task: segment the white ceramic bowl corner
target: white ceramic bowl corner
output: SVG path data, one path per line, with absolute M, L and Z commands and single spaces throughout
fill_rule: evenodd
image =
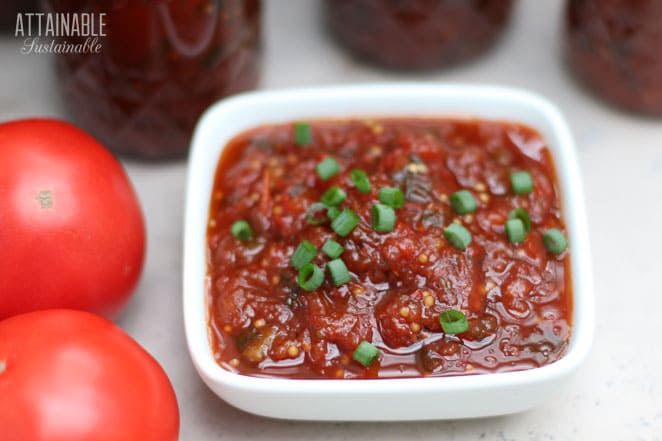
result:
M 194 135 L 189 165 L 185 227 L 183 302 L 186 334 L 191 357 L 202 379 L 219 396 L 236 407 L 257 414 L 271 417 L 308 420 L 411 420 L 468 418 L 513 413 L 533 407 L 554 395 L 587 355 L 593 338 L 594 320 L 593 294 L 587 225 L 581 180 L 573 140 L 565 120 L 553 104 L 541 97 L 524 91 L 500 87 L 463 85 L 378 84 L 248 93 L 214 104 L 201 118 Z M 210 198 L 217 162 L 226 143 L 238 133 L 260 125 L 306 119 L 361 117 L 362 116 L 434 116 L 473 117 L 521 122 L 538 130 L 545 139 L 554 157 L 561 189 L 564 212 L 572 252 L 573 320 L 571 343 L 566 355 L 557 362 L 540 368 L 517 372 L 452 377 L 367 380 L 296 380 L 257 378 L 234 374 L 219 367 L 213 358 L 208 339 L 206 300 L 206 230 Z

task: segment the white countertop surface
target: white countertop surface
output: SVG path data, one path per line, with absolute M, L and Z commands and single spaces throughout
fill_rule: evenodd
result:
M 658 318 L 662 309 L 662 294 L 658 277 L 662 272 L 662 120 L 639 118 L 613 110 L 585 93 L 568 74 L 561 59 L 561 0 L 519 0 L 509 30 L 495 49 L 474 63 L 453 69 L 421 75 L 394 74 L 354 62 L 327 37 L 321 26 L 318 0 L 265 1 L 265 52 L 262 89 L 296 86 L 398 80 L 481 82 L 523 87 L 548 96 L 557 103 L 570 122 L 578 147 L 588 204 L 597 306 L 596 337 L 591 355 L 569 386 L 545 405 L 519 415 L 474 420 L 403 423 L 319 423 L 270 420 L 236 410 L 213 395 L 199 379 L 189 359 L 184 337 L 181 305 L 182 227 L 186 162 L 151 165 L 124 161 L 141 200 L 147 220 L 148 242 L 146 266 L 139 288 L 119 324 L 159 360 L 173 383 L 181 409 L 181 440 L 406 440 L 564 441 L 585 440 L 662 441 L 662 351 Z M 0 38 L 0 121 L 25 116 L 64 116 L 48 55 L 20 55 L 20 41 L 11 37 Z

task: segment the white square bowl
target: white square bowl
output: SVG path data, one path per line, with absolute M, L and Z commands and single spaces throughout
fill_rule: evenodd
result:
M 538 404 L 554 395 L 585 358 L 591 346 L 594 326 L 594 309 L 588 234 L 581 181 L 573 140 L 566 122 L 555 106 L 542 97 L 520 90 L 500 87 L 452 84 L 443 85 L 398 83 L 311 88 L 250 93 L 224 100 L 209 108 L 199 122 L 193 139 L 189 165 L 185 226 L 183 296 L 186 335 L 192 360 L 203 381 L 218 395 L 230 404 L 249 412 L 269 417 L 308 420 L 403 420 L 452 419 L 498 415 L 522 411 Z M 244 130 L 265 124 L 328 118 L 387 117 L 473 117 L 519 122 L 539 130 L 551 151 L 556 167 L 571 252 L 573 311 L 571 340 L 567 353 L 556 363 L 525 371 L 464 376 L 366 380 L 303 380 L 249 377 L 224 370 L 214 360 L 208 338 L 206 235 L 211 192 L 218 160 L 224 147 L 230 139 Z

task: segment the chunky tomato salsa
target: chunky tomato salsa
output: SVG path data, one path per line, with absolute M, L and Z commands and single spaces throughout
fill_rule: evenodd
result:
M 225 369 L 245 375 L 296 378 L 374 378 L 457 375 L 521 370 L 538 367 L 560 359 L 568 347 L 571 328 L 571 294 L 568 245 L 553 162 L 544 141 L 536 131 L 518 124 L 495 121 L 409 118 L 399 119 L 315 121 L 260 127 L 240 134 L 226 146 L 216 172 L 208 225 L 208 298 L 210 337 L 215 359 Z

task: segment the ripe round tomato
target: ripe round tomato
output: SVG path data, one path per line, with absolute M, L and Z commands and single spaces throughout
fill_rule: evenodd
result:
M 0 434 L 3 441 L 174 441 L 178 439 L 179 419 L 176 397 L 167 376 L 157 362 L 140 346 L 117 326 L 105 319 L 86 312 L 69 310 L 47 310 L 18 315 L 0 322 Z
M 145 250 L 145 228 L 141 210 L 134 191 L 120 163 L 100 144 L 81 130 L 65 122 L 35 119 L 0 123 L 0 319 L 37 309 L 68 308 L 87 310 L 112 318 L 120 312 L 135 288 L 142 270 Z

